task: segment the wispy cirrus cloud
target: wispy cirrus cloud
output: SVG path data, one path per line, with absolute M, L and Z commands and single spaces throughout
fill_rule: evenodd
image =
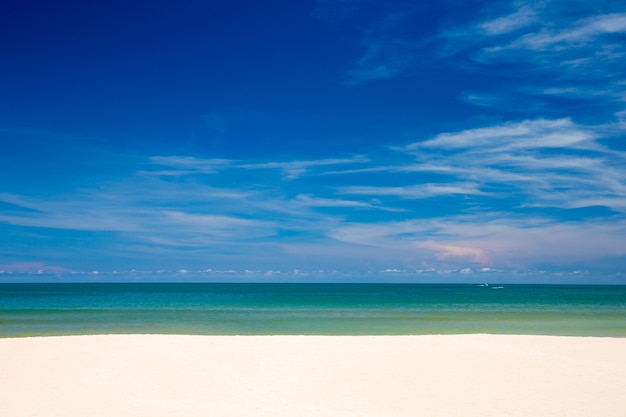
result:
M 405 73 L 419 72 L 421 65 L 451 65 L 470 74 L 483 73 L 492 75 L 493 83 L 461 92 L 459 96 L 465 103 L 529 114 L 566 114 L 562 102 L 560 109 L 549 101 L 555 98 L 591 101 L 605 111 L 616 113 L 623 110 L 626 99 L 626 71 L 622 62 L 626 54 L 626 6 L 617 2 L 603 1 L 596 5 L 577 0 L 569 2 L 551 0 L 536 2 L 509 1 L 485 4 L 483 8 L 475 6 L 463 21 L 437 20 L 439 13 L 435 5 L 430 10 L 433 20 L 433 31 L 421 31 L 417 23 L 423 7 L 407 2 L 392 2 L 385 8 L 381 2 L 324 2 L 323 10 L 342 10 L 346 6 L 376 10 L 377 19 L 362 17 L 361 32 L 362 54 L 354 60 L 353 69 L 346 71 L 346 85 L 358 85 L 377 80 L 395 78 Z M 341 24 L 355 25 L 349 21 L 339 20 Z M 352 16 L 362 16 L 353 11 Z
M 458 1 L 417 2 L 409 0 L 318 0 L 312 16 L 336 28 L 302 40 L 323 54 L 303 56 L 280 67 L 290 74 L 263 70 L 239 86 L 237 75 L 241 56 L 229 63 L 211 91 L 222 98 L 211 103 L 188 96 L 192 105 L 178 108 L 167 123 L 138 127 L 139 145 L 129 145 L 123 125 L 102 130 L 88 124 L 67 129 L 108 132 L 108 137 L 82 138 L 31 129 L 0 129 L 8 148 L 2 159 L 8 187 L 0 196 L 0 232 L 9 249 L 0 253 L 0 261 L 43 259 L 37 265 L 90 263 L 132 265 L 137 257 L 171 271 L 205 270 L 220 262 L 220 270 L 262 267 L 274 273 L 296 263 L 321 270 L 370 268 L 374 271 L 502 270 L 546 265 L 570 267 L 600 266 L 607 258 L 622 271 L 626 254 L 626 150 L 624 143 L 626 124 L 626 5 L 614 0 Z M 184 126 L 193 117 L 204 122 L 201 127 Z M 39 125 L 44 126 L 51 116 L 41 111 Z M 180 84 L 180 90 L 193 89 L 194 80 Z M 252 59 L 259 49 L 241 51 Z M 208 105 L 216 106 L 216 112 L 205 113 Z M 105 117 L 119 117 L 119 108 Z
M 534 8 L 523 3 L 520 7 L 509 14 L 479 23 L 478 27 L 486 33 L 490 35 L 501 35 L 510 33 L 527 27 L 537 22 L 538 18 L 537 13 Z
M 442 267 L 440 261 L 451 267 L 475 264 L 485 266 L 510 268 L 525 267 L 531 264 L 550 264 L 559 263 L 573 265 L 596 264 L 607 258 L 626 256 L 626 245 L 622 239 L 626 229 L 626 220 L 589 220 L 581 222 L 564 222 L 541 218 L 516 217 L 503 213 L 492 213 L 487 215 L 479 214 L 393 222 L 381 222 L 374 224 L 346 224 L 333 232 L 333 238 L 359 245 L 375 247 L 382 251 L 396 252 L 406 257 L 411 256 L 416 265 Z
M 339 188 L 339 193 L 344 194 L 375 196 L 392 196 L 407 199 L 417 199 L 428 198 L 438 196 L 465 195 L 473 195 L 484 194 L 478 188 L 478 184 L 467 182 L 465 183 L 432 183 L 412 185 L 401 187 L 356 186 L 347 186 Z
M 568 19 L 562 16 L 554 17 L 549 15 L 541 17 L 537 24 L 511 37 L 497 36 L 486 31 L 483 44 L 472 53 L 477 62 L 487 65 L 496 65 L 501 62 L 518 64 L 520 71 L 533 72 L 544 77 L 543 81 L 539 78 L 533 79 L 531 83 L 526 82 L 522 90 L 536 95 L 545 94 L 556 96 L 584 98 L 590 100 L 596 100 L 604 98 L 623 100 L 626 71 L 621 63 L 626 55 L 624 36 L 626 32 L 626 12 L 581 16 Z
M 246 252 L 258 262 L 269 252 L 274 260 L 286 253 L 300 253 L 304 260 L 306 250 L 322 254 L 338 262 L 342 257 L 356 263 L 365 252 L 370 260 L 392 260 L 400 265 L 467 267 L 523 267 L 536 258 L 548 263 L 550 256 L 567 264 L 577 264 L 582 259 L 593 263 L 603 256 L 622 256 L 626 195 L 626 172 L 623 168 L 625 153 L 606 145 L 619 134 L 619 125 L 584 126 L 569 119 L 538 119 L 498 123 L 439 134 L 387 150 L 388 154 L 279 162 L 268 160 L 251 163 L 173 156 L 149 157 L 142 166 L 171 169 L 201 174 L 182 180 L 179 175 L 145 175 L 145 171 L 137 171 L 129 177 L 99 183 L 97 187 L 71 190 L 54 196 L 40 197 L 1 193 L 0 202 L 7 204 L 0 215 L 0 223 L 29 228 L 80 231 L 99 234 L 116 234 L 124 243 L 119 251 L 147 253 L 151 250 L 180 255 L 208 256 L 220 248 L 222 259 L 236 259 L 235 254 Z M 235 188 L 230 179 L 236 169 L 247 172 L 275 170 L 284 176 L 243 176 Z M 590 209 L 600 214 L 569 218 L 569 210 Z M 301 188 L 307 181 L 315 186 Z M 551 216 L 551 210 L 564 210 Z
M 498 76 L 497 89 L 467 92 L 462 97 L 466 102 L 483 106 L 498 106 L 521 112 L 538 111 L 560 112 L 558 108 L 548 105 L 548 100 L 557 97 L 592 102 L 614 113 L 621 110 L 626 97 L 626 71 L 622 65 L 626 52 L 624 40 L 626 33 L 626 7 L 616 2 L 604 2 L 596 7 L 585 2 L 575 1 L 571 2 L 550 1 L 532 3 L 504 2 L 512 12 L 503 16 L 494 16 L 460 26 L 449 27 L 442 32 L 447 60 L 477 65 L 476 71 L 491 71 Z M 526 105 L 515 108 L 512 97 Z M 505 70 L 497 72 L 505 64 Z
M 604 205 L 614 210 L 623 211 L 623 199 L 626 195 L 626 172 L 621 168 L 626 156 L 623 152 L 611 150 L 599 142 L 605 132 L 603 127 L 581 126 L 567 119 L 551 120 L 538 119 L 507 123 L 450 133 L 442 133 L 430 139 L 410 144 L 401 150 L 415 156 L 417 162 L 406 170 L 437 173 L 444 176 L 439 186 L 472 180 L 476 190 L 489 194 L 490 190 L 498 190 L 503 197 L 507 192 L 516 195 L 522 205 L 565 207 L 583 207 L 587 204 Z
M 388 211 L 403 211 L 405 210 L 387 207 L 380 205 L 380 201 L 373 199 L 373 201 L 358 201 L 335 198 L 327 198 L 301 194 L 296 196 L 295 201 L 298 203 L 308 207 L 324 207 L 345 208 L 368 209 Z M 376 193 L 366 193 L 372 195 Z
M 142 173 L 150 175 L 175 176 L 179 176 L 197 174 L 213 174 L 234 164 L 235 161 L 224 159 L 204 159 L 188 156 L 151 156 L 150 161 L 151 165 L 158 167 L 166 167 L 170 169 L 163 169 L 142 171 Z
M 163 253 L 164 257 L 209 257 L 225 264 L 236 261 L 238 253 L 245 253 L 250 266 L 291 253 L 305 261 L 313 252 L 326 261 L 355 265 L 365 256 L 372 263 L 416 268 L 519 267 L 552 260 L 568 265 L 592 264 L 603 257 L 620 257 L 626 253 L 622 238 L 626 230 L 626 223 L 621 215 L 565 221 L 545 215 L 528 215 L 522 209 L 535 206 L 571 208 L 603 205 L 619 211 L 626 200 L 623 154 L 603 148 L 597 142 L 602 136 L 588 127 L 579 127 L 573 121 L 524 121 L 444 134 L 394 150 L 413 160 L 405 165 L 377 165 L 374 156 L 361 163 L 375 171 L 334 179 L 341 182 L 289 197 L 279 181 L 271 187 L 217 187 L 198 181 L 178 181 L 176 177 L 155 177 L 140 174 L 96 189 L 76 190 L 72 193 L 44 199 L 3 193 L 0 200 L 14 205 L 16 210 L 4 210 L 0 216 L 0 223 L 29 228 L 74 230 L 118 235 L 123 243 L 118 243 L 118 253 Z M 399 200 L 434 199 L 445 195 L 456 199 L 449 216 L 415 218 L 410 206 L 398 204 Z M 347 185 L 356 178 L 361 184 L 369 179 L 406 182 L 415 172 L 440 176 L 437 182 L 422 182 L 405 186 Z M 500 199 L 508 193 L 515 202 L 500 204 L 497 210 L 484 202 L 478 207 L 465 196 Z M 554 140 L 554 129 L 574 130 L 576 140 Z M 366 220 L 351 215 L 362 210 L 379 213 Z M 540 142 L 542 135 L 548 136 L 550 147 L 544 147 Z M 230 175 L 226 172 L 218 172 L 209 177 L 215 182 L 214 175 Z M 261 169 L 281 169 L 269 161 L 270 166 Z M 392 220 L 392 215 L 406 220 Z
M 226 169 L 237 170 L 261 170 L 272 169 L 280 171 L 285 180 L 293 180 L 306 175 L 325 175 L 320 169 L 329 166 L 339 166 L 368 163 L 369 159 L 361 154 L 345 158 L 329 158 L 313 160 L 279 161 L 266 161 L 248 162 L 224 159 L 205 159 L 189 156 L 176 155 L 178 156 L 153 156 L 149 158 L 149 170 L 143 170 L 139 172 L 144 175 L 167 176 L 181 176 L 201 174 L 215 174 Z M 168 169 L 160 169 L 164 167 Z
M 576 147 L 594 138 L 594 134 L 583 126 L 577 125 L 568 119 L 550 120 L 526 120 L 519 122 L 511 122 L 484 128 L 471 129 L 453 133 L 442 133 L 431 139 L 409 145 L 405 148 L 410 151 L 420 148 L 443 149 L 447 150 L 454 149 L 460 149 L 467 151 L 478 149 L 482 152 L 505 152 L 518 149 L 557 148 Z
M 251 219 L 235 216 L 219 215 L 207 213 L 193 213 L 182 211 L 174 211 L 164 210 L 163 214 L 165 218 L 170 220 L 171 224 L 180 230 L 183 227 L 190 227 L 196 234 L 228 239 L 239 238 L 251 239 L 261 236 L 270 236 L 276 234 L 277 226 L 274 222 L 260 219 Z
M 331 158 L 316 160 L 287 161 L 283 162 L 266 162 L 239 164 L 236 168 L 257 170 L 260 169 L 276 169 L 281 171 L 285 180 L 292 180 L 316 171 L 320 167 L 365 163 L 369 161 L 368 157 L 358 155 L 350 158 Z
M 497 54 L 509 50 L 547 51 L 552 52 L 584 47 L 596 42 L 599 37 L 606 35 L 626 33 L 626 13 L 611 13 L 607 14 L 601 14 L 577 20 L 559 28 L 543 28 L 523 35 L 506 44 L 489 47 L 483 49 L 484 54 Z M 493 22 L 486 22 L 481 25 L 489 35 L 497 35 L 502 33 L 488 29 L 493 27 Z
M 174 183 L 155 180 L 139 175 L 120 183 L 108 183 L 106 188 L 78 190 L 72 193 L 45 198 L 27 197 L 5 193 L 0 196 L 0 201 L 12 202 L 18 209 L 0 213 L 0 222 L 21 226 L 42 228 L 126 233 L 140 239 L 142 234 L 150 234 L 158 232 L 163 234 L 184 232 L 204 234 L 217 237 L 233 233 L 241 235 L 240 231 L 253 231 L 256 235 L 260 229 L 272 229 L 272 223 L 250 220 L 245 215 L 246 205 L 257 197 L 254 193 L 230 189 L 219 189 L 195 183 L 187 184 L 183 187 Z M 18 210 L 24 208 L 29 210 Z

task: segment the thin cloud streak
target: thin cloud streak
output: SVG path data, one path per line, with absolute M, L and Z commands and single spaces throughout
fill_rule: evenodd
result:
M 518 49 L 524 49 L 534 51 L 548 51 L 561 50 L 571 48 L 579 48 L 595 41 L 597 37 L 606 34 L 626 33 L 626 14 L 618 13 L 613 14 L 597 15 L 573 23 L 571 27 L 555 30 L 543 29 L 537 32 L 526 34 L 506 45 L 485 48 L 483 52 L 487 54 L 496 54 L 503 51 Z
M 479 24 L 480 28 L 490 35 L 498 35 L 507 34 L 529 26 L 537 21 L 537 15 L 534 9 L 531 7 L 524 5 L 514 12 L 508 15 L 499 17 Z
M 481 152 L 503 152 L 516 149 L 551 148 L 561 148 L 574 146 L 594 138 L 592 134 L 586 131 L 582 126 L 578 126 L 568 119 L 558 120 L 527 120 L 520 122 L 510 122 L 502 125 L 468 130 L 456 133 L 441 133 L 434 138 L 423 142 L 417 142 L 407 146 L 406 150 L 410 151 L 422 148 L 458 149 L 479 148 Z
M 293 180 L 305 175 L 312 175 L 312 171 L 316 168 L 337 165 L 348 165 L 352 164 L 365 163 L 369 161 L 366 157 L 358 155 L 350 158 L 331 158 L 318 160 L 298 161 L 276 162 L 266 162 L 243 164 L 237 165 L 236 168 L 253 170 L 262 169 L 277 169 L 282 171 L 284 180 Z
M 296 202 L 301 203 L 305 206 L 310 207 L 333 207 L 354 208 L 378 210 L 401 212 L 405 210 L 384 207 L 379 205 L 380 203 L 358 201 L 330 198 L 315 197 L 308 195 L 297 195 L 295 199 Z
M 214 174 L 232 165 L 235 161 L 223 159 L 203 159 L 187 156 L 154 156 L 150 158 L 150 163 L 157 166 L 165 166 L 173 169 L 170 170 L 142 171 L 142 173 L 150 175 L 173 176 L 197 174 L 197 173 L 208 174 Z
M 475 195 L 484 194 L 478 189 L 478 184 L 470 183 L 435 184 L 424 184 L 401 187 L 387 187 L 357 186 L 341 187 L 338 193 L 345 194 L 359 195 L 380 196 L 394 196 L 407 199 L 417 199 L 428 198 L 438 196 L 463 195 Z

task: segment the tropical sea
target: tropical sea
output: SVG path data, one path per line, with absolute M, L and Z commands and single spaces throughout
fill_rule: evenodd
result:
M 556 285 L 331 284 L 307 284 L 127 283 L 0 284 L 0 337 L 101 334 L 188 334 L 211 335 L 400 335 L 481 333 L 626 337 L 626 286 Z

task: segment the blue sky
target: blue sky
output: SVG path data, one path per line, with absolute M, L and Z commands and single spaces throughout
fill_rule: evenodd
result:
M 615 1 L 405 1 L 401 0 L 221 1 L 25 2 L 4 3 L 0 10 L 1 75 L 0 90 L 0 280 L 265 280 L 457 282 L 484 281 L 626 283 L 626 4 Z

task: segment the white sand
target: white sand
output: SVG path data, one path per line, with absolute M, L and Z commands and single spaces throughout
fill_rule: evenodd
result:
M 626 417 L 626 339 L 472 335 L 447 336 L 333 337 L 289 336 L 231 337 L 225 336 L 140 336 L 88 336 L 0 339 L 0 416 L 13 417 L 29 416 L 66 417 L 254 416 L 289 417 L 320 416 L 425 416 L 538 417 L 545 416 Z

